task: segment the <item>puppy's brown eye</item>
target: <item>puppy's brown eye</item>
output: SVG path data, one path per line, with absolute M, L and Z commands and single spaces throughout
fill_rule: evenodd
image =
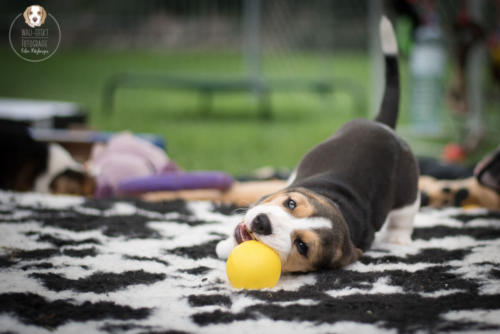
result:
M 303 242 L 300 238 L 296 238 L 298 239 L 295 239 L 294 244 L 297 250 L 302 256 L 307 257 L 308 249 L 308 248 L 307 244 Z
M 289 200 L 286 200 L 284 204 L 285 204 L 285 205 L 288 209 L 293 210 L 295 209 L 297 205 L 295 201 L 291 199 L 287 199 Z

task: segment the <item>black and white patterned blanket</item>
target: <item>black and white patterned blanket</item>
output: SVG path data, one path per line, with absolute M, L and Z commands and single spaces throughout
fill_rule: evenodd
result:
M 228 285 L 225 275 L 225 263 L 216 258 L 214 249 L 217 242 L 225 237 L 240 216 L 234 209 L 201 202 L 186 203 L 179 201 L 154 204 L 130 201 L 102 201 L 28 194 L 0 193 L 0 333 L 199 333 L 299 333 L 500 332 L 500 214 L 478 209 L 466 211 L 460 210 L 426 211 L 418 213 L 412 247 L 400 247 L 378 244 L 355 264 L 345 269 L 298 275 L 283 275 L 276 288 L 260 291 L 238 291 Z

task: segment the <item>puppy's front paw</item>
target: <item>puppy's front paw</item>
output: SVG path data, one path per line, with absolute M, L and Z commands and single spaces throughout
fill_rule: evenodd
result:
M 411 236 L 406 232 L 408 231 L 396 231 L 394 230 L 389 232 L 384 236 L 384 240 L 385 242 L 398 245 L 409 246 L 412 244 Z
M 230 238 L 221 241 L 217 244 L 216 249 L 216 253 L 219 258 L 224 260 L 228 258 L 232 250 L 236 245 L 235 239 L 230 237 Z

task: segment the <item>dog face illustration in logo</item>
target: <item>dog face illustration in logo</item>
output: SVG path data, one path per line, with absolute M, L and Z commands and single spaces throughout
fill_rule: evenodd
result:
M 32 28 L 39 27 L 44 23 L 46 18 L 47 14 L 45 10 L 42 6 L 36 5 L 31 5 L 26 8 L 23 15 L 25 19 L 26 24 Z

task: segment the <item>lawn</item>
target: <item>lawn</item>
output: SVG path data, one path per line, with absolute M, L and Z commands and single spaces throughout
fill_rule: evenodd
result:
M 269 76 L 316 77 L 348 78 L 359 87 L 361 94 L 354 98 L 343 91 L 323 96 L 305 92 L 295 93 L 277 93 L 272 96 L 273 116 L 269 121 L 258 118 L 256 98 L 248 94 L 216 94 L 212 114 L 204 115 L 201 111 L 199 97 L 195 92 L 158 90 L 120 90 L 116 96 L 114 114 L 104 113 L 101 106 L 102 90 L 107 78 L 118 72 L 143 72 L 187 74 L 199 74 L 216 77 L 242 75 L 244 67 L 240 56 L 229 52 L 181 53 L 167 53 L 138 51 L 62 50 L 44 63 L 28 63 L 19 59 L 7 48 L 0 53 L 2 68 L 2 78 L 0 82 L 0 96 L 73 101 L 80 103 L 88 110 L 91 126 L 98 130 L 117 131 L 126 130 L 159 134 L 168 141 L 168 155 L 187 170 L 206 169 L 224 170 L 234 174 L 245 173 L 266 165 L 291 168 L 310 147 L 327 137 L 343 123 L 359 114 L 355 107 L 361 99 L 369 106 L 370 68 L 369 58 L 364 53 L 345 53 L 329 57 L 308 54 L 276 55 L 265 58 L 262 65 L 264 73 Z M 435 143 L 422 145 L 422 141 L 408 137 L 420 153 L 436 154 L 445 141 L 441 138 Z M 402 129 L 407 121 L 408 115 L 404 106 L 401 118 Z M 403 97 L 403 105 L 407 106 L 407 93 Z M 403 79 L 403 87 L 406 92 L 406 84 Z M 406 65 L 402 64 L 404 74 Z

